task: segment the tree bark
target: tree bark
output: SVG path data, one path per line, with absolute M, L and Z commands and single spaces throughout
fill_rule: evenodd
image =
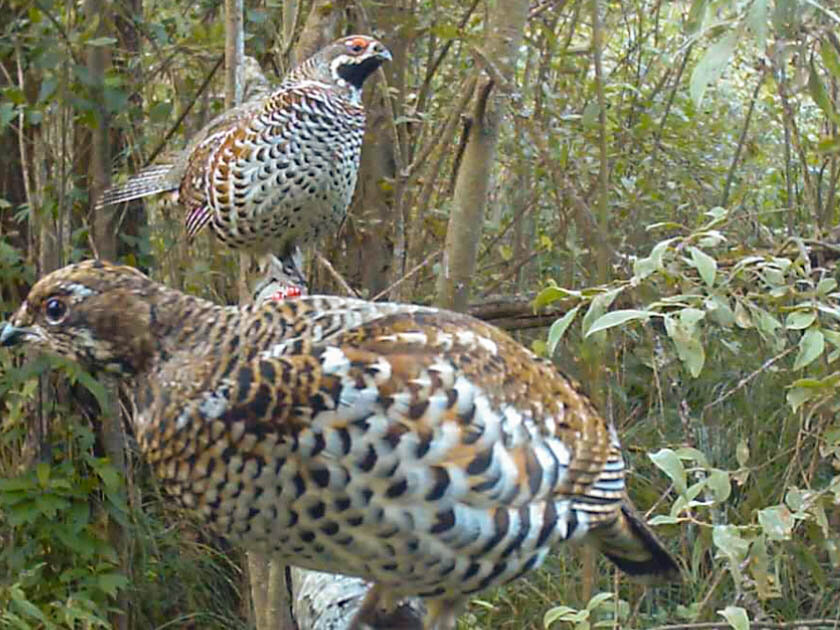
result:
M 247 557 L 248 575 L 251 599 L 257 630 L 295 630 L 296 626 L 292 620 L 286 581 L 286 567 L 277 560 L 269 556 L 248 552 Z M 243 74 L 244 64 L 244 0 L 225 0 L 225 107 L 229 109 L 240 104 L 243 100 L 244 86 Z M 251 255 L 241 252 L 239 269 L 238 290 L 240 303 L 248 303 L 251 298 L 248 283 L 248 271 L 251 266 Z
M 110 122 L 104 95 L 104 84 L 108 53 L 106 46 L 86 46 L 86 54 L 90 85 L 90 97 L 94 110 L 94 125 L 90 132 L 90 164 L 88 174 L 89 201 L 92 214 L 93 242 L 97 257 L 104 260 L 117 261 L 117 242 L 115 212 L 113 208 L 93 210 L 93 202 L 110 186 Z M 118 388 L 115 379 L 105 377 L 102 382 L 108 394 L 108 404 L 101 411 L 101 421 L 100 428 L 103 447 L 112 465 L 122 476 L 126 477 L 125 441 L 118 402 Z M 84 11 L 88 20 L 96 25 L 95 37 L 99 38 L 109 36 L 106 17 L 112 6 L 104 0 L 85 0 Z M 127 576 L 131 575 L 128 563 L 128 538 L 122 526 L 114 520 L 108 520 L 108 537 L 122 563 L 122 572 Z M 127 595 L 121 594 L 110 620 L 116 630 L 126 630 L 129 624 Z
M 439 278 L 436 302 L 439 306 L 456 310 L 465 310 L 470 294 L 470 283 L 474 274 L 492 168 L 494 163 L 500 122 L 507 97 L 504 86 L 494 84 L 498 80 L 487 75 L 476 87 L 464 151 L 456 180 L 442 263 L 442 273 Z M 483 56 L 505 81 L 510 83 L 514 73 L 518 47 L 522 38 L 529 7 L 527 0 L 493 0 L 488 2 L 489 20 L 485 34 Z

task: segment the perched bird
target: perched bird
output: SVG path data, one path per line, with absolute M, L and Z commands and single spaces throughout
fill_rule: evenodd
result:
M 97 204 L 98 208 L 159 193 L 174 192 L 180 205 L 186 209 L 186 232 L 190 240 L 208 224 L 216 236 L 231 248 L 244 250 L 266 257 L 268 274 L 264 284 L 276 280 L 306 285 L 300 267 L 298 246 L 310 244 L 340 225 L 351 201 L 358 172 L 365 120 L 361 94 L 363 83 L 391 54 L 380 42 L 368 36 L 353 35 L 330 44 L 292 70 L 275 90 L 257 96 L 211 120 L 169 164 L 154 165 L 133 176 L 124 185 L 107 190 Z
M 678 579 L 678 565 L 632 508 L 626 493 L 624 463 L 616 432 L 574 383 L 496 328 L 465 315 L 425 307 L 318 296 L 246 306 L 221 306 L 162 286 L 132 268 L 86 260 L 42 277 L 0 335 L 2 345 L 26 344 L 79 362 L 89 370 L 120 374 L 133 386 L 137 412 L 132 424 L 141 450 L 168 494 L 232 542 L 304 568 L 359 576 L 375 582 L 357 623 L 386 603 L 417 594 L 427 599 L 426 629 L 449 630 L 469 595 L 513 579 L 540 565 L 553 545 L 567 540 L 591 543 L 628 575 L 650 583 Z

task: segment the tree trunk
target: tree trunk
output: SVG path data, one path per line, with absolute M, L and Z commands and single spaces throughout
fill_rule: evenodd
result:
M 456 180 L 442 263 L 442 272 L 439 278 L 436 302 L 439 306 L 456 310 L 465 310 L 470 294 L 470 283 L 474 274 L 492 168 L 494 162 L 500 122 L 507 95 L 505 85 L 495 85 L 500 81 L 512 82 L 518 49 L 530 5 L 526 0 L 490 0 L 488 4 L 489 17 L 482 54 L 486 61 L 488 76 L 479 81 L 474 93 L 472 109 L 466 128 L 466 142 Z
M 90 158 L 88 176 L 89 201 L 92 215 L 93 241 L 97 257 L 104 260 L 117 261 L 117 242 L 115 212 L 113 208 L 93 210 L 93 203 L 110 185 L 110 118 L 105 106 L 104 85 L 108 51 L 105 46 L 86 46 L 86 54 L 90 85 L 90 99 L 93 104 L 95 124 L 90 131 Z M 108 394 L 106 408 L 101 409 L 100 430 L 104 450 L 114 468 L 125 478 L 126 474 L 125 441 L 118 402 L 118 388 L 115 379 L 105 377 L 102 382 Z M 106 17 L 111 8 L 105 0 L 85 0 L 84 9 L 87 20 L 97 24 L 95 36 L 99 38 L 109 36 Z M 130 575 L 127 548 L 128 539 L 122 526 L 114 520 L 108 520 L 108 537 L 122 563 L 122 571 L 126 576 Z M 121 593 L 110 619 L 115 630 L 126 630 L 128 626 L 128 597 Z
M 285 566 L 269 556 L 248 552 L 247 557 L 248 576 L 255 623 L 257 630 L 295 630 L 287 594 Z M 244 88 L 243 72 L 244 62 L 244 0 L 225 0 L 225 108 L 229 109 L 242 103 Z M 238 291 L 240 303 L 247 303 L 251 298 L 248 283 L 248 271 L 251 266 L 251 256 L 246 253 L 240 253 Z

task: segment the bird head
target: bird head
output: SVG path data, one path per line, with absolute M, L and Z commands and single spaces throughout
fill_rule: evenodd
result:
M 322 49 L 300 67 L 304 74 L 315 71 L 316 79 L 328 81 L 341 86 L 347 86 L 356 91 L 360 91 L 364 82 L 384 61 L 392 59 L 391 53 L 382 43 L 371 37 L 363 35 L 352 35 L 338 40 Z
M 130 375 L 142 370 L 154 351 L 154 339 L 152 334 L 153 312 L 150 297 L 158 286 L 147 277 L 133 268 L 90 260 L 61 268 L 43 277 L 31 289 L 26 299 L 11 319 L 0 331 L 0 346 L 25 345 L 78 362 L 92 372 L 104 371 Z

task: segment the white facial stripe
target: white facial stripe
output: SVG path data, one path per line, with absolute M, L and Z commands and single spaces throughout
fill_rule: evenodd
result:
M 61 288 L 67 291 L 71 297 L 74 304 L 94 294 L 95 292 L 87 286 L 77 283 L 61 284 Z

